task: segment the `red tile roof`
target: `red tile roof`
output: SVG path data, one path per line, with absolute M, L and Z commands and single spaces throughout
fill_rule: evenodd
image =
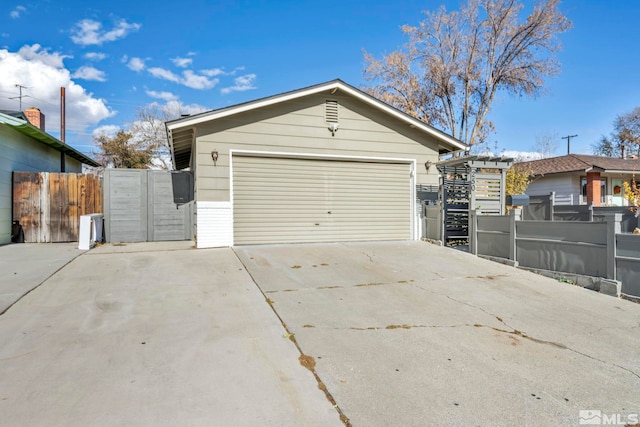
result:
M 626 159 L 577 154 L 568 155 L 531 161 L 517 163 L 513 167 L 529 169 L 533 176 L 571 172 L 588 172 L 592 170 L 598 170 L 602 172 L 608 172 L 619 171 L 631 173 L 636 172 L 640 172 L 640 160 L 636 159 Z

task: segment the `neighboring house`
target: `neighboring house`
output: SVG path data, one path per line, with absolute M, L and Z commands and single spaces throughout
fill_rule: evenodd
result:
M 518 163 L 513 166 L 532 173 L 533 179 L 526 192 L 529 196 L 540 195 L 547 195 L 554 191 L 557 204 L 592 204 L 596 206 L 625 206 L 629 204 L 624 197 L 623 182 L 631 183 L 637 172 L 640 172 L 640 160 L 629 158 L 625 159 L 576 154 Z M 640 181 L 640 174 L 636 179 Z
M 61 153 L 65 153 L 65 172 L 82 172 L 82 164 L 99 167 L 98 163 L 57 139 L 48 134 L 44 130 L 44 116 L 38 109 L 30 109 L 24 112 L 0 112 L 0 244 L 11 243 L 12 207 L 12 172 L 16 171 L 49 172 L 61 172 Z M 35 126 L 27 121 L 28 117 Z
M 244 244 L 418 239 L 416 184 L 438 184 L 438 170 L 431 166 L 438 161 L 439 155 L 469 149 L 465 144 L 339 80 L 329 82 L 282 94 L 167 122 L 173 160 L 176 169 L 191 168 L 195 178 L 196 236 L 198 248 Z

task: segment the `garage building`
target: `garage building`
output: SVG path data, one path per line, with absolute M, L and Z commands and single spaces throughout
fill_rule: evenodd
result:
M 194 175 L 196 212 L 196 239 L 198 248 L 251 244 L 418 239 L 416 199 L 416 186 L 420 184 L 438 185 L 437 168 L 429 166 L 438 162 L 440 155 L 468 149 L 465 144 L 339 80 L 167 122 L 167 127 L 175 169 L 190 168 Z

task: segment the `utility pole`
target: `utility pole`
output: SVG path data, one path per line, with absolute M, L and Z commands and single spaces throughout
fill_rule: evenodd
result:
M 65 87 L 61 87 L 60 90 L 60 139 L 63 144 L 65 144 L 66 117 L 66 92 Z M 61 151 L 61 172 L 66 172 L 66 155 L 64 151 Z
M 22 113 L 22 98 L 25 97 L 27 97 L 27 95 L 24 95 L 23 97 L 22 91 L 24 89 L 28 89 L 27 87 L 20 84 L 16 84 L 13 86 L 19 88 L 19 95 L 20 96 L 8 98 L 11 99 L 19 99 L 20 110 Z
M 570 153 L 570 142 L 571 138 L 574 138 L 578 136 L 577 134 L 575 135 L 568 135 L 565 137 L 560 138 L 562 139 L 566 139 L 567 141 L 567 155 L 571 154 Z

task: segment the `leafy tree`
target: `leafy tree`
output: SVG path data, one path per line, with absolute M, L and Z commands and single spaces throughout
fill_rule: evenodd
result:
M 505 190 L 506 195 L 523 194 L 525 193 L 527 188 L 531 181 L 531 172 L 528 168 L 519 167 L 514 165 L 508 169 L 506 173 Z
M 153 147 L 147 145 L 142 142 L 133 140 L 132 133 L 120 130 L 114 136 L 102 135 L 95 137 L 94 140 L 99 150 L 96 156 L 102 165 L 106 167 L 144 169 L 148 168 L 152 165 Z
M 559 73 L 559 65 L 554 56 L 559 47 L 557 36 L 571 28 L 571 23 L 558 9 L 559 0 L 546 0 L 538 2 L 525 20 L 518 19 L 523 5 L 515 0 L 468 0 L 459 11 L 447 12 L 444 6 L 433 12 L 425 12 L 426 17 L 417 27 L 406 25 L 401 28 L 409 40 L 402 51 L 393 52 L 381 59 L 376 59 L 372 54 L 365 52 L 365 77 L 372 85 L 364 88 L 373 95 L 423 121 L 445 129 L 453 136 L 470 145 L 482 142 L 493 129 L 492 123 L 486 119 L 497 91 L 502 91 L 519 96 L 535 96 L 543 91 L 545 77 Z

